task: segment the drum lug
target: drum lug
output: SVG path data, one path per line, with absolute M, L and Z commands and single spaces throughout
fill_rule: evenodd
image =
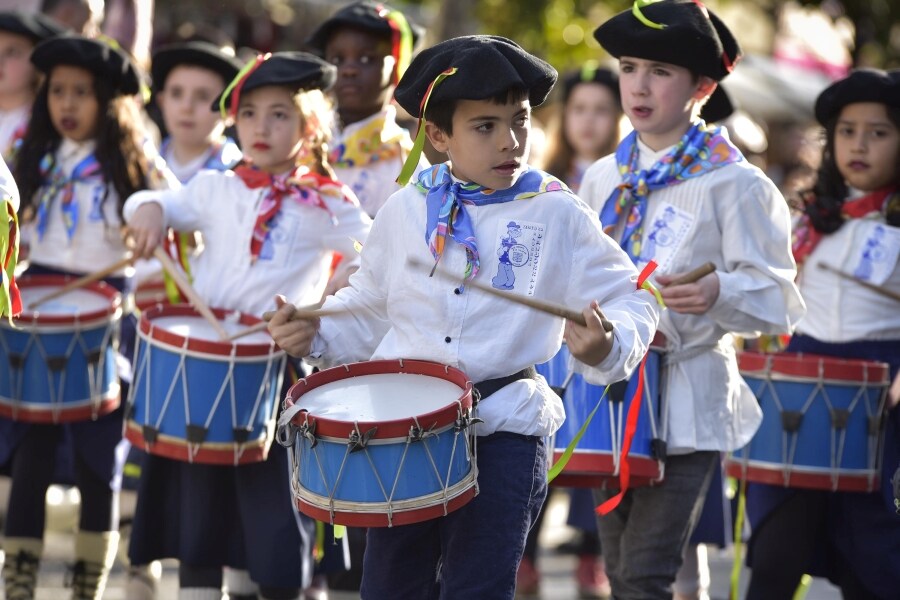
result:
M 876 415 L 868 418 L 868 431 L 869 435 L 874 437 L 878 435 L 882 427 L 882 420 L 880 415 Z
M 24 365 L 25 359 L 23 354 L 19 354 L 9 353 L 8 358 L 9 363 L 11 368 L 15 370 L 21 369 Z
M 793 433 L 797 432 L 801 426 L 804 414 L 798 411 L 783 411 L 781 414 L 782 427 L 786 432 Z
M 454 427 L 455 432 L 457 433 L 461 432 L 471 426 L 484 422 L 484 420 L 477 417 L 472 417 L 468 413 L 460 416 L 455 422 Z
M 200 444 L 204 442 L 208 432 L 207 428 L 201 425 L 189 424 L 186 427 L 186 437 L 188 441 L 193 444 Z
M 845 430 L 850 417 L 850 411 L 845 409 L 831 409 L 831 416 L 832 426 L 836 429 L 841 430 Z
M 665 461 L 667 454 L 667 444 L 664 440 L 657 438 L 651 439 L 650 446 L 651 456 L 656 460 L 661 461 Z
M 433 437 L 437 435 L 434 431 L 434 423 L 428 430 L 417 426 L 411 426 L 409 434 L 407 439 L 408 443 L 419 442 L 426 438 Z
M 356 430 L 354 430 L 350 433 L 348 442 L 349 446 L 349 452 L 352 453 L 365 449 L 369 441 L 377 432 L 377 427 L 374 427 L 363 434 L 361 434 Z
M 103 354 L 103 349 L 97 349 L 90 351 L 86 354 L 87 363 L 95 365 L 99 363 Z
M 246 443 L 250 436 L 252 432 L 252 428 L 244 427 L 233 427 L 233 438 L 237 444 L 242 444 Z
M 313 421 L 310 423 L 305 424 L 299 428 L 298 427 L 298 432 L 305 438 L 309 441 L 310 445 L 310 450 L 316 447 L 318 443 L 318 439 L 315 435 L 315 431 L 317 422 Z
M 48 356 L 46 359 L 46 364 L 48 369 L 52 372 L 57 373 L 65 369 L 67 364 L 67 356 Z
M 158 440 L 159 430 L 149 425 L 142 425 L 142 434 L 144 439 L 147 444 L 153 444 Z

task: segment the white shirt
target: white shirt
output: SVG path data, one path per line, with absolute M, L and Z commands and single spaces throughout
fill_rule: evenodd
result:
M 900 228 L 887 225 L 882 215 L 871 218 L 849 219 L 836 232 L 824 236 L 807 259 L 799 279 L 801 292 L 808 308 L 807 314 L 797 325 L 798 332 L 826 342 L 846 342 L 860 340 L 900 340 L 900 312 L 895 301 L 858 284 L 850 282 L 831 272 L 817 267 L 821 262 L 896 293 L 900 293 Z
M 361 268 L 350 279 L 350 285 L 326 300 L 325 308 L 344 308 L 348 314 L 323 318 L 309 361 L 321 367 L 372 359 L 423 359 L 459 368 L 474 382 L 506 376 L 550 359 L 561 346 L 564 320 L 470 288 L 457 295 L 467 263 L 464 248 L 448 238 L 439 268 L 459 276 L 459 280 L 428 276 L 428 269 L 408 265 L 409 258 L 431 265 L 435 262 L 425 240 L 426 205 L 424 195 L 410 184 L 393 195 L 379 212 L 363 251 Z M 636 291 L 637 271 L 624 253 L 600 230 L 597 218 L 581 200 L 562 192 L 549 192 L 530 199 L 476 207 L 466 206 L 477 238 L 482 267 L 475 280 L 489 286 L 500 270 L 500 256 L 510 220 L 521 226 L 516 242 L 522 246 L 516 260 L 514 288 L 507 292 L 565 305 L 580 311 L 596 298 L 616 330 L 613 351 L 591 372 L 612 381 L 626 377 L 637 365 L 655 331 L 659 311 L 651 294 Z M 543 436 L 553 434 L 565 420 L 561 401 L 542 378 L 512 382 L 481 403 L 478 416 L 486 422 L 478 427 L 479 436 L 501 431 Z
M 61 199 L 59 195 L 51 201 L 45 232 L 42 238 L 37 235 L 36 219 L 29 224 L 27 238 L 30 245 L 29 256 L 30 263 L 76 273 L 85 273 L 94 271 L 124 258 L 127 251 L 121 235 L 122 222 L 119 216 L 119 199 L 114 187 L 102 181 L 102 176 L 88 181 L 80 181 L 73 184 L 73 201 L 78 205 L 78 220 L 72 239 L 68 238 L 62 215 Z M 97 148 L 95 141 L 76 142 L 64 137 L 55 156 L 65 175 L 70 176 L 75 167 Z M 168 172 L 161 172 L 157 186 L 178 185 Z M 123 268 L 112 275 L 121 277 L 127 273 Z
M 14 210 L 18 212 L 20 204 L 20 199 L 17 186 L 5 161 L 0 156 L 0 206 L 2 206 L 4 200 L 10 201 Z M 0 219 L 7 216 L 0 211 Z
M 335 226 L 326 210 L 287 200 L 283 202 L 280 214 L 270 234 L 271 245 L 256 262 L 251 261 L 250 245 L 260 203 L 268 188 L 249 189 L 233 172 L 200 171 L 183 189 L 161 193 L 146 191 L 132 195 L 125 204 L 125 220 L 130 219 L 138 207 L 147 202 L 158 202 L 164 211 L 164 225 L 180 231 L 201 231 L 206 249 L 196 260 L 193 271 L 195 290 L 212 306 L 256 315 L 274 308 L 274 294 L 283 294 L 294 304 L 307 305 L 319 302 L 327 284 L 333 251 L 341 252 L 351 265 L 357 259 L 353 239 L 364 241 L 371 224 L 347 189 L 347 199 L 340 200 L 323 195 L 324 200 L 339 222 Z
M 392 194 L 402 187 L 396 183 L 407 154 L 401 151 L 399 156 L 391 159 L 373 162 L 363 166 L 347 167 L 340 167 L 333 165 L 337 179 L 350 187 L 359 200 L 361 206 L 370 217 L 374 216 Z M 385 110 L 363 120 L 346 126 L 342 130 L 334 132 L 333 147 L 339 145 L 352 137 L 352 135 L 378 118 L 385 118 L 386 123 L 394 123 L 396 118 L 396 108 L 389 105 Z M 423 153 L 410 181 L 415 181 L 420 171 L 430 166 Z
M 11 152 L 15 134 L 21 129 L 27 126 L 31 113 L 31 103 L 26 104 L 8 111 L 4 111 L 0 110 L 0 155 L 4 158 L 8 158 Z
M 697 450 L 729 451 L 743 446 L 754 435 L 762 416 L 757 400 L 739 374 L 730 332 L 752 335 L 789 332 L 806 309 L 794 282 L 796 271 L 790 248 L 790 220 L 787 204 L 773 183 L 746 160 L 650 193 L 644 224 L 642 247 L 648 248 L 650 235 L 654 233 L 655 257 L 659 264 L 658 273 L 685 272 L 711 260 L 716 266 L 721 291 L 713 307 L 703 315 L 686 315 L 668 309 L 660 317 L 660 329 L 668 339 L 669 365 L 665 374 L 663 387 L 668 419 L 667 451 L 672 455 Z M 621 180 L 613 154 L 596 162 L 587 172 L 580 188 L 582 197 L 598 212 Z M 639 169 L 648 169 L 672 148 L 654 151 L 639 141 Z

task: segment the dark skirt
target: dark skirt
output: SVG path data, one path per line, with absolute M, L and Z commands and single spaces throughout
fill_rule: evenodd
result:
M 841 567 L 850 569 L 873 592 L 884 598 L 897 597 L 900 586 L 900 517 L 893 510 L 893 496 L 890 479 L 900 459 L 900 411 L 895 408 L 888 416 L 882 460 L 882 493 L 833 492 L 809 490 L 799 490 L 755 483 L 749 484 L 747 494 L 747 511 L 752 531 L 758 531 L 765 527 L 768 519 L 782 503 L 800 493 L 818 497 L 818 501 L 826 503 L 829 517 L 825 532 L 815 532 L 823 542 L 810 574 L 836 580 Z M 892 378 L 900 367 L 900 341 L 873 341 L 842 343 L 824 343 L 808 336 L 793 336 L 786 352 L 803 352 L 850 359 L 874 360 L 889 363 Z M 754 541 L 751 535 L 748 551 L 747 564 L 752 568 L 754 556 Z

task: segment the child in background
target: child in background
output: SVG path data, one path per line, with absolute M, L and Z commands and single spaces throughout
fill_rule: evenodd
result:
M 126 257 L 127 249 L 121 237 L 123 199 L 142 189 L 178 184 L 167 180 L 156 162 L 144 154 L 144 136 L 132 97 L 139 90 L 139 78 L 128 56 L 105 43 L 76 36 L 53 37 L 35 48 L 30 61 L 46 75 L 36 100 L 14 172 L 22 196 L 22 219 L 29 230 L 29 273 L 82 275 Z M 58 425 L 28 424 L 0 418 L 0 464 L 12 462 L 12 483 L 4 543 L 7 559 L 3 569 L 8 600 L 25 600 L 33 598 L 44 529 L 44 499 L 54 471 L 57 446 L 61 438 L 71 437 L 74 448 L 74 476 L 81 495 L 81 513 L 75 541 L 75 564 L 72 578 L 73 598 L 101 598 L 118 543 L 117 487 L 121 475 L 114 452 L 122 436 L 122 407 L 95 420 Z M 104 280 L 123 292 L 128 279 L 124 268 Z M 120 352 L 129 360 L 127 324 L 124 320 Z
M 32 49 L 40 42 L 63 32 L 62 28 L 50 19 L 38 14 L 28 14 L 20 12 L 0 12 L 0 156 L 10 162 L 14 146 L 24 135 L 39 82 L 39 73 L 29 60 Z
M 369 0 L 364 0 L 344 6 L 319 26 L 307 41 L 308 45 L 337 68 L 338 76 L 333 92 L 337 107 L 337 121 L 329 159 L 339 180 L 351 187 L 366 212 L 373 217 L 391 194 L 401 187 L 395 183 L 412 146 L 408 132 L 396 123 L 396 109 L 390 104 L 395 87 L 408 65 L 415 47 L 423 32 L 421 28 L 409 22 L 401 12 L 387 5 Z M 428 164 L 423 159 L 415 173 Z
M 306 53 L 286 52 L 258 57 L 242 70 L 215 104 L 234 119 L 245 160 L 230 172 L 203 171 L 178 192 L 136 194 L 126 204 L 126 215 L 137 253 L 148 257 L 163 239 L 164 227 L 202 233 L 206 250 L 195 260 L 194 288 L 211 306 L 253 314 L 267 310 L 276 291 L 286 291 L 291 300 L 303 305 L 319 302 L 329 278 L 333 252 L 348 256 L 340 268 L 351 271 L 358 264 L 353 240 L 365 240 L 371 223 L 348 188 L 335 181 L 325 153 L 330 108 L 323 93 L 334 82 L 335 68 Z M 222 566 L 248 571 L 262 598 L 277 600 L 296 598 L 312 577 L 310 521 L 299 522 L 289 486 L 288 454 L 277 445 L 269 452 L 267 461 L 233 467 L 184 463 L 149 454 L 142 473 L 137 511 L 129 554 L 136 565 L 171 556 L 180 559 L 180 598 L 221 600 Z M 232 599 L 252 590 L 229 590 Z
M 824 90 L 815 103 L 815 116 L 827 133 L 823 157 L 814 188 L 804 195 L 804 216 L 795 231 L 794 256 L 801 267 L 800 290 L 809 307 L 785 351 L 886 362 L 894 375 L 900 368 L 900 314 L 892 300 L 815 266 L 822 262 L 900 294 L 900 75 L 900 71 L 858 70 Z M 895 514 L 890 479 L 898 463 L 900 412 L 894 407 L 888 414 L 882 461 L 882 494 L 791 489 L 755 483 L 748 486 L 747 505 L 752 530 L 747 561 L 753 572 L 747 599 L 791 598 L 804 574 L 825 575 L 840 588 L 844 598 L 896 598 L 900 587 L 900 518 Z
M 442 42 L 416 56 L 394 94 L 401 107 L 423 120 L 419 132 L 451 160 L 423 171 L 416 182 L 396 192 L 383 207 L 362 252 L 362 264 L 347 286 L 326 300 L 325 309 L 340 307 L 341 314 L 315 321 L 290 320 L 294 307 L 282 304 L 268 326 L 283 349 L 323 367 L 373 359 L 423 359 L 460 368 L 480 392 L 477 456 L 479 494 L 469 503 L 445 517 L 410 525 L 368 529 L 361 597 L 366 599 L 513 598 L 517 568 L 529 530 L 546 495 L 546 451 L 543 439 L 558 428 L 564 417 L 561 402 L 532 367 L 554 356 L 564 335 L 572 353 L 598 381 L 624 378 L 645 352 L 658 315 L 653 295 L 637 289 L 637 272 L 624 254 L 602 233 L 596 216 L 558 180 L 528 166 L 531 106 L 541 105 L 556 81 L 556 70 L 509 40 L 493 36 L 466 36 Z M 507 293 L 583 307 L 586 327 L 467 288 L 469 279 L 486 283 L 503 267 Z M 530 252 L 525 265 L 503 263 L 505 241 L 514 234 Z M 437 264 L 457 281 L 429 276 L 429 269 L 409 265 L 412 261 Z M 615 325 L 612 332 L 605 331 L 600 321 L 603 314 Z
M 638 3 L 602 24 L 593 34 L 607 52 L 619 59 L 621 102 L 635 130 L 619 144 L 616 153 L 591 165 L 582 183 L 581 194 L 599 213 L 601 221 L 639 267 L 655 259 L 662 275 L 654 276 L 668 309 L 662 316 L 656 346 L 661 347 L 663 369 L 660 375 L 662 418 L 667 420 L 665 480 L 659 485 L 629 489 L 621 495 L 602 490 L 597 497 L 612 511 L 599 518 L 599 533 L 615 598 L 672 598 L 672 585 L 721 452 L 740 448 L 754 435 L 762 416 L 757 401 L 739 375 L 730 331 L 752 334 L 788 332 L 805 310 L 793 281 L 795 272 L 789 249 L 790 220 L 786 203 L 773 184 L 758 169 L 748 164 L 717 127 L 709 126 L 698 116 L 700 109 L 741 57 L 739 45 L 725 24 L 702 4 L 687 0 L 662 0 L 648 4 Z M 669 285 L 676 277 L 708 261 L 715 263 L 716 271 L 691 284 Z
M 571 73 L 563 80 L 561 106 L 557 119 L 551 122 L 550 146 L 543 158 L 545 170 L 563 181 L 577 194 L 585 170 L 598 159 L 614 151 L 619 141 L 619 124 L 622 114 L 619 98 L 618 76 L 610 70 L 588 63 L 580 71 Z M 569 510 L 566 524 L 578 530 L 575 549 L 578 559 L 575 575 L 580 598 L 604 598 L 610 595 L 610 588 L 601 554 L 592 495 L 588 488 L 569 489 Z M 537 593 L 541 577 L 536 568 L 539 531 L 547 510 L 543 508 L 537 522 L 529 533 L 523 558 L 517 576 L 517 591 L 522 594 Z

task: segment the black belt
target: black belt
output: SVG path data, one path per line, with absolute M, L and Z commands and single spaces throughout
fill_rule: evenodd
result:
M 519 380 L 528 379 L 536 379 L 537 372 L 533 365 L 513 374 L 504 377 L 486 380 L 474 384 L 475 389 L 478 391 L 480 400 L 484 400 L 491 395 L 507 385 Z

